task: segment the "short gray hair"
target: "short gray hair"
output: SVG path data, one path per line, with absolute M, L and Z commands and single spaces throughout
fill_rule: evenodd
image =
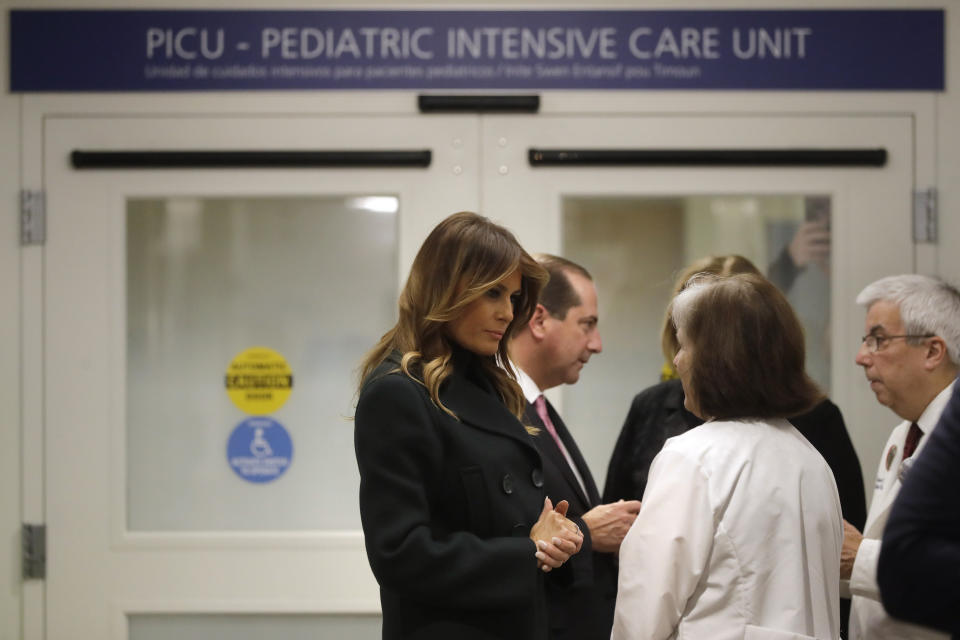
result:
M 884 301 L 898 305 L 905 332 L 911 335 L 934 334 L 945 341 L 951 363 L 955 366 L 960 365 L 960 292 L 953 286 L 937 278 L 914 274 L 904 274 L 882 278 L 866 286 L 856 298 L 856 303 L 869 309 L 875 302 Z

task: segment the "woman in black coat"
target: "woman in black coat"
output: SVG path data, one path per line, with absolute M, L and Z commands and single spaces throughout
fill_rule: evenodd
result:
M 510 232 L 475 214 L 460 212 L 439 223 L 421 247 L 399 301 L 399 320 L 365 359 L 355 419 L 355 448 L 361 478 L 360 507 L 368 559 L 381 588 L 384 639 L 429 638 L 546 638 L 547 625 L 542 576 L 580 549 L 582 534 L 565 516 L 565 502 L 554 508 L 542 490 L 542 463 L 531 436 L 518 419 L 525 407 L 521 390 L 506 368 L 506 337 L 532 315 L 546 272 L 521 248 Z

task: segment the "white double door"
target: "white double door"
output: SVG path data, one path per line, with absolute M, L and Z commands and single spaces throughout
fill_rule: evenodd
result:
M 659 317 L 674 271 L 698 251 L 751 253 L 758 262 L 773 256 L 769 241 L 802 221 L 804 198 L 830 201 L 833 256 L 823 275 L 830 298 L 825 331 L 832 396 L 843 410 L 865 467 L 871 467 L 882 445 L 866 425 L 890 419 L 875 407 L 852 363 L 863 315 L 852 303 L 858 288 L 877 276 L 914 269 L 909 217 L 914 159 L 908 118 L 435 116 L 387 117 L 48 118 L 44 130 L 44 177 L 49 222 L 41 269 L 25 269 L 25 285 L 41 288 L 42 358 L 42 391 L 26 395 L 42 403 L 42 460 L 24 461 L 30 483 L 42 485 L 49 561 L 41 608 L 47 638 L 254 637 L 378 637 L 378 593 L 366 561 L 359 525 L 351 416 L 359 360 L 395 318 L 396 295 L 420 243 L 435 223 L 456 210 L 477 210 L 511 228 L 530 251 L 565 252 L 592 264 L 600 289 L 605 348 L 561 400 L 599 484 L 631 395 L 656 380 Z M 888 159 L 884 167 L 532 167 L 529 148 L 708 149 L 885 148 Z M 74 168 L 73 151 L 212 151 L 431 151 L 428 167 Z M 280 356 L 293 374 L 293 387 L 284 403 L 268 405 L 234 403 L 224 383 L 230 364 L 264 346 Z M 259 424 L 270 435 L 282 431 L 293 447 L 280 474 L 251 478 L 240 471 L 230 438 Z

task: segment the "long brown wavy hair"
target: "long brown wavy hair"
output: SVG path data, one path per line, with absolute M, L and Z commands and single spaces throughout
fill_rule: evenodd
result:
M 399 316 L 396 325 L 386 333 L 365 357 L 360 369 L 360 385 L 394 351 L 401 353 L 400 371 L 426 387 L 435 406 L 456 417 L 439 399 L 440 386 L 452 372 L 452 343 L 446 325 L 461 313 L 465 307 L 519 269 L 521 276 L 521 290 L 514 309 L 514 315 L 503 336 L 496 355 L 479 357 L 483 370 L 510 411 L 519 418 L 523 415 L 525 399 L 510 367 L 507 351 L 510 336 L 529 321 L 536 307 L 540 292 L 548 278 L 547 272 L 522 248 L 510 231 L 475 213 L 459 212 L 448 217 L 437 225 L 425 240 L 413 262 L 409 276 L 398 300 Z

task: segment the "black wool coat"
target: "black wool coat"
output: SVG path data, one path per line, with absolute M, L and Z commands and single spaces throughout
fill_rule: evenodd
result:
M 537 568 L 536 549 L 528 534 L 544 506 L 543 475 L 540 455 L 521 423 L 507 409 L 478 366 L 476 356 L 460 350 L 453 355 L 453 373 L 441 386 L 439 398 L 459 419 L 437 408 L 423 385 L 399 371 L 399 355 L 389 358 L 363 382 L 355 415 L 355 447 L 360 476 L 360 509 L 368 560 L 380 586 L 384 640 L 455 638 L 545 640 L 547 627 L 543 572 Z

